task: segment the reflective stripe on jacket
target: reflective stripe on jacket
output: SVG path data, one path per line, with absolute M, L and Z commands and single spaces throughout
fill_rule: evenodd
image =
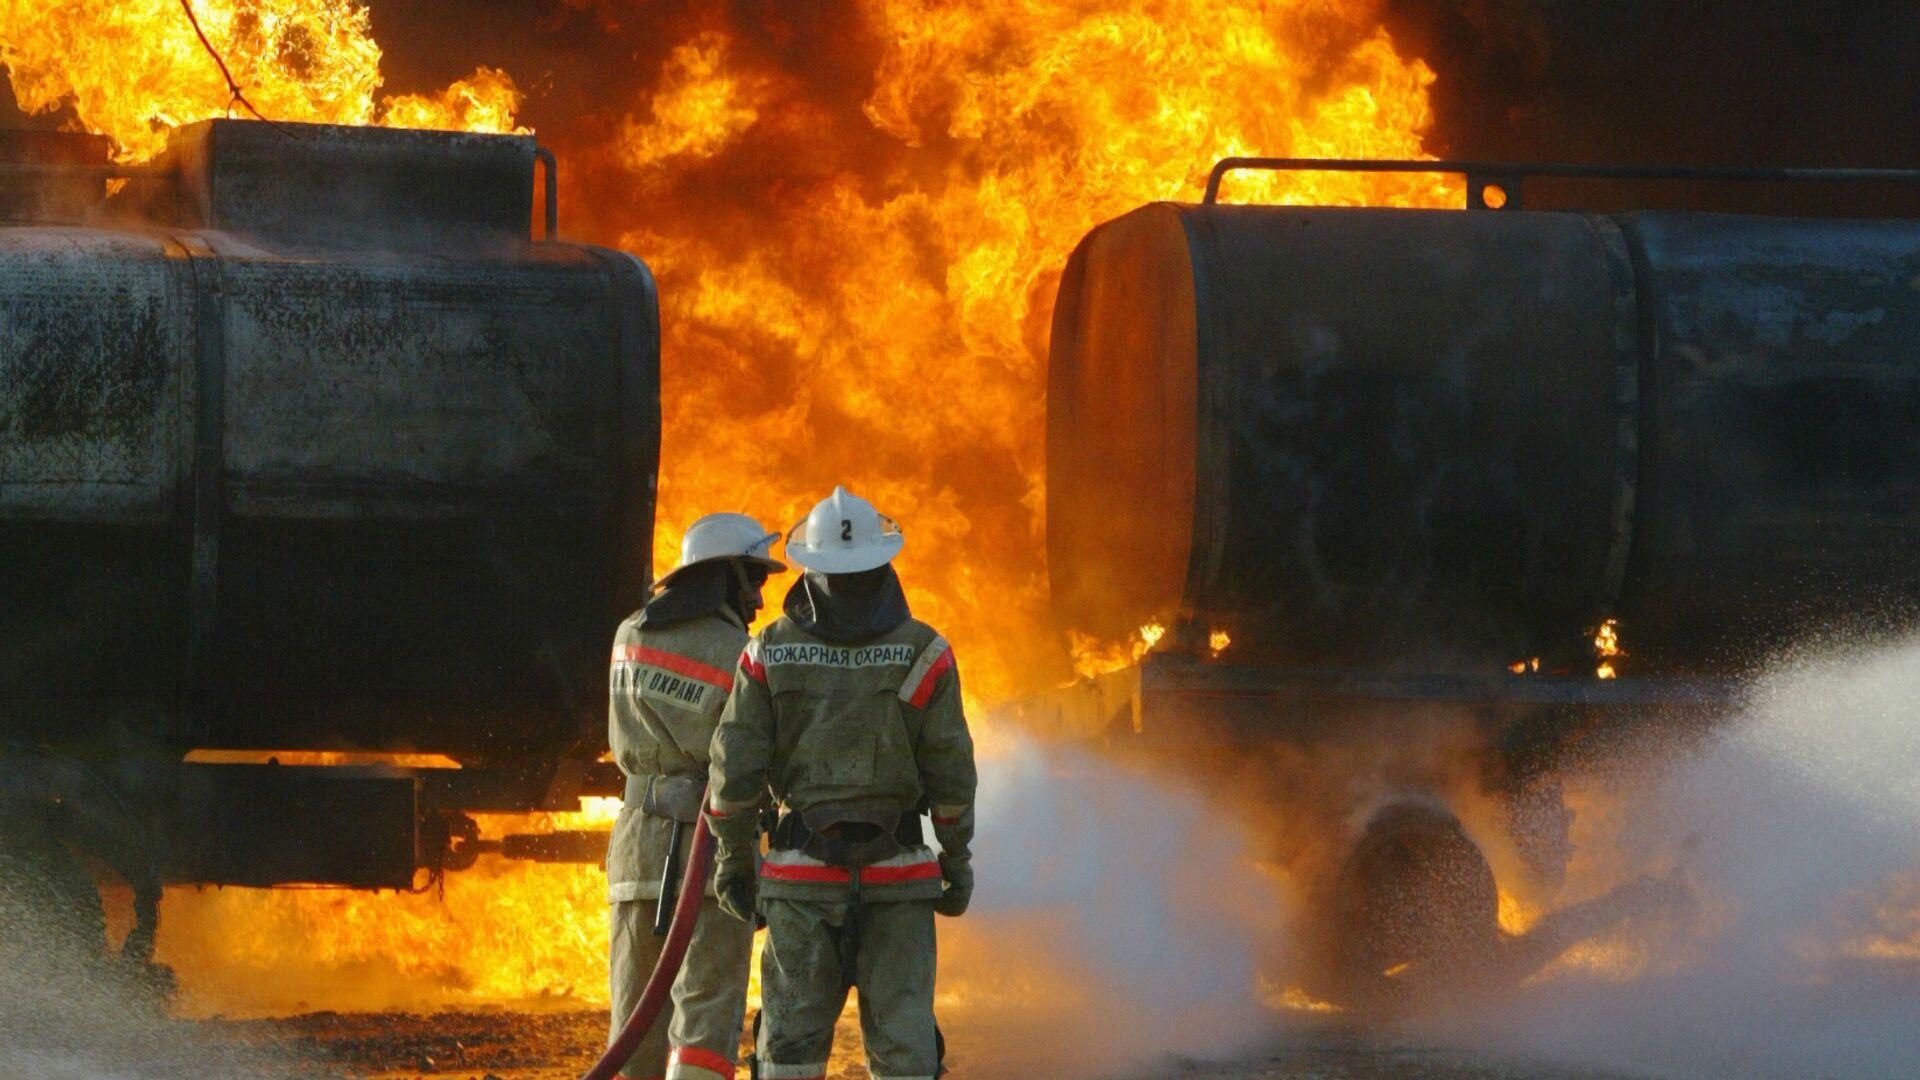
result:
M 889 858 L 856 870 L 827 864 L 798 850 L 769 851 L 760 868 L 760 894 L 783 899 L 835 899 L 848 891 L 857 873 L 863 900 L 938 900 L 943 888 L 940 867 L 930 847 L 917 845 Z

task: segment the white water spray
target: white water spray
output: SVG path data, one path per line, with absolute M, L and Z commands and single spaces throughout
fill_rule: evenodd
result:
M 1465 1035 L 1470 1041 L 1642 1074 L 1693 1080 L 1795 1078 L 1909 1080 L 1920 1075 L 1920 751 L 1920 640 L 1888 649 L 1797 658 L 1754 684 L 1747 709 L 1702 745 L 1650 768 L 1625 790 L 1625 819 L 1618 841 L 1624 861 L 1651 866 L 1679 857 L 1701 900 L 1700 916 L 1687 932 L 1653 942 L 1655 973 L 1615 985 L 1565 978 L 1545 982 L 1475 1023 Z
M 1255 1000 L 1262 954 L 1279 937 L 1278 890 L 1256 870 L 1242 822 L 1168 780 L 1074 750 L 1015 739 L 981 762 L 976 898 L 965 919 L 941 921 L 942 999 L 960 1065 L 979 1076 L 1108 1076 L 1132 1063 L 1172 1054 L 1227 1058 L 1264 1034 L 1271 1017 Z

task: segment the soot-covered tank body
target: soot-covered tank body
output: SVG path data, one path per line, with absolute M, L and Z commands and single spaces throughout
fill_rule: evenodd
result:
M 1309 667 L 1404 672 L 1496 672 L 1511 662 L 1581 650 L 1603 618 L 1618 618 L 1641 675 L 1730 672 L 1807 633 L 1906 627 L 1920 604 L 1920 222 L 1793 220 L 1703 214 L 1447 211 L 1154 204 L 1096 228 L 1073 255 L 1062 280 L 1052 338 L 1048 433 L 1049 551 L 1056 613 L 1066 626 L 1114 637 L 1151 620 L 1186 619 L 1230 631 L 1236 657 Z
M 0 225 L 0 648 L 0 730 L 9 740 L 80 742 L 122 727 L 180 748 L 422 751 L 478 762 L 530 754 L 593 753 L 603 715 L 604 646 L 610 620 L 645 586 L 658 436 L 656 306 L 647 269 L 623 253 L 529 238 L 536 149 L 531 138 L 215 122 L 183 131 L 160 179 L 140 176 L 117 202 L 145 201 L 142 222 Z

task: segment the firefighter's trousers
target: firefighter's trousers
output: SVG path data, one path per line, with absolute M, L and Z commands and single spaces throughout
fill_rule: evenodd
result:
M 769 936 L 761 958 L 762 1022 L 757 1053 L 763 1080 L 806 1080 L 825 1076 L 835 1028 L 849 985 L 857 988 L 860 1019 L 870 1074 L 876 1080 L 933 1080 L 939 1067 L 933 1006 L 936 964 L 934 914 L 932 901 L 823 901 L 762 898 Z
M 705 897 L 686 958 L 672 988 L 671 999 L 619 1076 L 636 1080 L 732 1080 L 742 1029 L 754 928 L 721 912 L 714 899 Z M 611 904 L 610 971 L 612 1034 L 617 1034 L 639 1000 L 666 940 L 651 933 L 656 903 L 652 898 Z

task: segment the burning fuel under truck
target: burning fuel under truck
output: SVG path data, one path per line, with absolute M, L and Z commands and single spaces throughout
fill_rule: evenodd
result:
M 553 162 L 530 138 L 216 121 L 186 127 L 154 166 L 110 166 L 100 139 L 17 133 L 0 144 L 0 677 L 0 810 L 7 866 L 99 939 L 87 859 L 132 884 L 140 920 L 124 951 L 147 959 L 164 883 L 412 888 L 481 854 L 598 860 L 600 834 L 478 838 L 472 813 L 565 808 L 619 786 L 603 754 L 607 632 L 647 588 L 660 421 L 658 325 L 651 276 L 631 255 L 553 240 Z M 1745 665 L 1778 644 L 1832 627 L 1909 629 L 1920 592 L 1920 227 L 1910 222 L 1525 211 L 1522 168 L 1467 169 L 1471 212 L 1155 203 L 1094 230 L 1067 264 L 1055 313 L 1048 401 L 1048 550 L 1055 611 L 1063 627 L 1116 640 L 1153 621 L 1171 628 L 1153 653 L 1019 710 L 1030 725 L 1178 760 L 1190 747 L 1394 743 L 1435 713 L 1493 751 L 1495 798 L 1539 810 L 1514 841 L 1546 875 L 1563 856 L 1548 780 L 1568 742 L 1722 714 Z M 1445 979 L 1489 940 L 1497 897 L 1492 871 L 1439 792 L 1395 781 L 1354 830 L 1324 882 L 1336 996 L 1374 998 L 1409 971 Z M 1632 664 L 1599 679 L 1590 642 L 1614 624 L 1632 634 Z M 545 164 L 546 236 L 528 227 Z

